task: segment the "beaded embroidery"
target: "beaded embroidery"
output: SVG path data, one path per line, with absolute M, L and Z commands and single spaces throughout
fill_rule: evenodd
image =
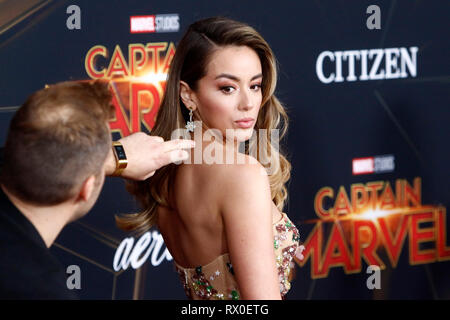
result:
M 187 297 L 191 299 L 232 299 L 236 300 L 240 299 L 239 291 L 235 282 L 233 266 L 229 260 L 228 253 L 217 258 L 212 262 L 204 267 L 200 266 L 194 269 L 184 269 L 175 264 L 175 268 L 178 273 Z M 282 219 L 274 225 L 274 247 L 280 287 L 280 292 L 283 297 L 291 287 L 289 276 L 294 265 L 293 260 L 296 256 L 299 260 L 303 259 L 302 251 L 304 250 L 304 246 L 299 244 L 300 238 L 298 230 L 292 223 L 284 213 Z M 228 288 L 220 288 L 221 283 L 223 287 L 223 283 L 227 283 Z M 220 273 L 219 269 L 223 270 Z M 229 279 L 223 277 L 230 277 Z M 221 280 L 228 280 L 224 282 Z
M 190 289 L 192 288 L 192 290 L 196 298 L 205 299 L 214 299 L 223 300 L 225 299 L 224 294 L 217 291 L 207 279 L 205 275 L 202 270 L 201 266 L 195 267 L 195 273 L 189 280 L 188 272 L 179 267 L 175 265 L 175 268 L 180 277 L 181 282 L 182 280 L 183 287 L 188 298 L 192 299 L 193 297 Z M 227 298 L 235 300 L 239 300 L 240 297 L 237 289 L 233 288 L 232 290 L 229 290 Z M 218 269 L 211 277 L 210 275 L 210 280 L 213 281 L 222 274 Z M 230 274 L 234 274 L 231 263 L 227 263 L 227 267 Z

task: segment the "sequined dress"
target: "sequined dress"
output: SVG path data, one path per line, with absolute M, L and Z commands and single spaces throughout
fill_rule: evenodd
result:
M 204 266 L 199 266 L 195 268 L 183 268 L 174 261 L 175 268 L 181 280 L 186 294 L 189 299 L 197 300 L 201 299 L 216 300 L 216 299 L 225 300 L 229 299 L 236 300 L 240 299 L 239 289 L 235 279 L 232 264 L 228 253 L 225 253 Z M 290 281 L 291 270 L 294 266 L 293 260 L 294 256 L 301 260 L 303 259 L 302 252 L 304 248 L 300 243 L 300 239 L 298 230 L 284 212 L 280 220 L 273 224 L 274 244 L 274 248 L 279 277 L 280 291 L 282 297 L 288 292 L 291 286 Z

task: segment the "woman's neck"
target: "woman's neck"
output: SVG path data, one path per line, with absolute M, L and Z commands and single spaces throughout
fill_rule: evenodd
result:
M 244 146 L 242 142 L 238 142 L 233 135 L 225 136 L 217 129 L 208 129 L 202 126 L 199 126 L 195 128 L 193 133 L 190 133 L 190 137 L 195 141 L 195 148 L 191 149 L 191 163 L 198 164 L 203 163 L 210 164 L 214 163 L 223 164 L 241 163 L 243 154 L 240 151 L 240 146 Z

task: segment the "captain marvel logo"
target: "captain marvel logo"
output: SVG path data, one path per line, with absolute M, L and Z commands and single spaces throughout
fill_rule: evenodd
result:
M 330 268 L 341 266 L 346 274 L 361 273 L 363 260 L 369 265 L 375 265 L 385 270 L 387 263 L 393 268 L 397 267 L 400 255 L 407 241 L 408 247 L 409 265 L 415 265 L 450 260 L 450 248 L 447 244 L 446 219 L 446 208 L 442 206 L 423 205 L 421 199 L 421 177 L 416 177 L 411 185 L 406 179 L 397 179 L 393 188 L 389 181 L 376 181 L 363 184 L 359 183 L 351 185 L 348 193 L 343 185 L 338 188 L 337 192 L 331 187 L 320 188 L 315 197 L 314 204 L 315 211 L 319 219 L 304 221 L 303 224 L 311 223 L 315 225 L 304 243 L 303 260 L 295 259 L 299 265 L 304 266 L 309 260 L 311 267 L 311 278 L 323 278 L 328 276 Z
M 167 74 L 170 64 L 175 53 L 175 45 L 171 42 L 159 42 L 155 43 L 140 44 L 136 43 L 128 45 L 127 60 L 119 44 L 115 46 L 112 55 L 105 46 L 97 45 L 88 50 L 85 59 L 85 69 L 90 79 L 105 79 L 110 81 L 111 88 L 113 95 L 113 103 L 116 109 L 115 119 L 110 122 L 111 132 L 118 132 L 122 137 L 144 130 L 150 131 L 154 124 L 156 117 L 165 88 Z

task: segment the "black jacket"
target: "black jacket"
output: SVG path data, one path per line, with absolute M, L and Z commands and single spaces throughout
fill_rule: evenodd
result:
M 77 295 L 68 289 L 66 283 L 67 275 L 59 262 L 51 254 L 44 241 L 34 226 L 13 204 L 0 187 L 0 299 L 77 299 Z

